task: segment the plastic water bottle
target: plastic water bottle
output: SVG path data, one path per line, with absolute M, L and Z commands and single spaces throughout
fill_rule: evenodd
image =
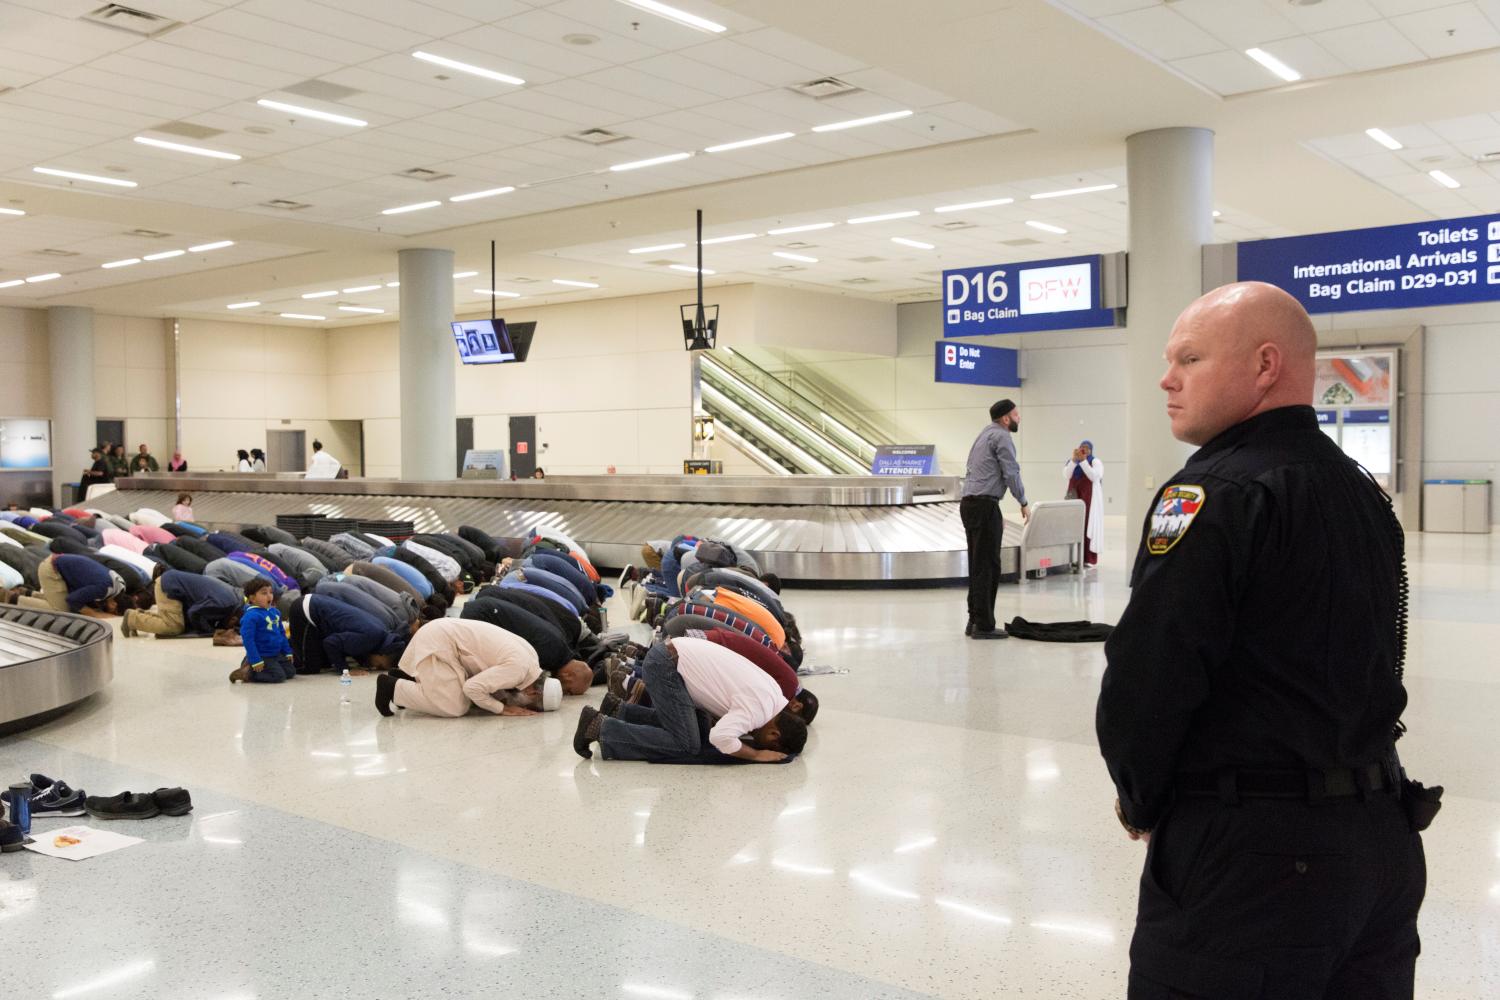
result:
M 340 693 L 340 700 L 341 704 L 348 704 L 351 702 L 352 682 L 352 677 L 348 669 L 344 668 L 339 679 Z

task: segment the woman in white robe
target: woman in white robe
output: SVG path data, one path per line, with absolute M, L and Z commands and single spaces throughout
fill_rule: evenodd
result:
M 1084 500 L 1085 506 L 1085 561 L 1088 566 L 1096 566 L 1102 541 L 1102 514 L 1104 503 L 1102 490 L 1103 464 L 1094 456 L 1092 442 L 1085 440 L 1074 450 L 1072 458 L 1065 464 L 1064 471 L 1067 478 L 1067 498 Z

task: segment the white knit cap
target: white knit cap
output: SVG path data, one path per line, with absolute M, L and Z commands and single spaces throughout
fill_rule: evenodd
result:
M 542 701 L 542 710 L 547 712 L 556 711 L 562 706 L 563 691 L 561 683 L 557 678 L 548 676 L 543 682 Z

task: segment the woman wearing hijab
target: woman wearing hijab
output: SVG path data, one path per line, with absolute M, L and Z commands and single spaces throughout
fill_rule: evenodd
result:
M 251 464 L 249 452 L 240 448 L 237 452 L 238 463 L 236 467 L 236 472 L 253 472 L 254 470 Z
M 259 473 L 264 473 L 267 469 L 264 452 L 259 448 L 251 450 L 250 454 L 251 460 L 252 471 Z
M 188 464 L 182 455 L 180 451 L 174 451 L 171 459 L 168 464 L 168 471 L 176 473 L 188 471 Z
M 1102 481 L 1103 471 L 1102 463 L 1094 456 L 1092 442 L 1084 440 L 1074 451 L 1064 470 L 1068 478 L 1066 498 L 1083 500 L 1085 507 L 1086 537 L 1085 550 L 1085 561 L 1088 566 L 1097 565 L 1099 549 L 1102 543 L 1102 520 L 1103 500 L 1102 493 L 1096 493 Z

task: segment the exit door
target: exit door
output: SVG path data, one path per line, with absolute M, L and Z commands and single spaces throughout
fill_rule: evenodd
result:
M 277 430 L 267 430 L 267 472 L 272 473 L 302 472 L 306 466 L 306 432 L 302 430 L 283 431 Z
M 536 468 L 536 416 L 511 416 L 509 420 L 510 442 L 510 467 L 515 478 L 531 478 Z
M 466 453 L 474 447 L 474 419 L 470 417 L 458 417 L 456 423 L 456 438 L 457 446 L 456 477 L 462 478 Z

